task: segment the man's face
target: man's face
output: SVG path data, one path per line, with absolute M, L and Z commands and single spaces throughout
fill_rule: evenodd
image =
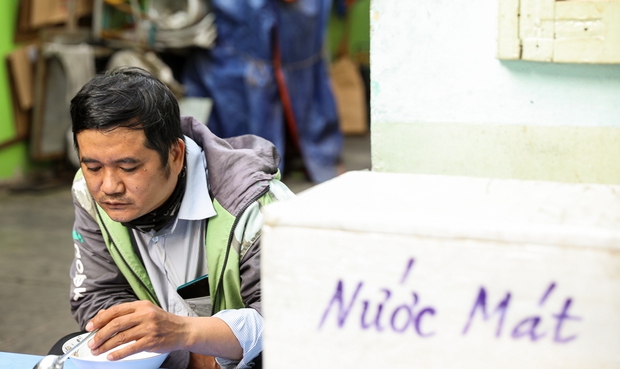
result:
M 172 193 L 176 185 L 178 175 L 182 167 L 184 158 L 184 144 L 182 140 L 170 150 L 168 159 L 170 170 L 168 177 L 161 163 L 160 157 L 156 151 L 145 147 L 146 138 L 142 130 L 132 130 L 125 128 L 118 128 L 109 132 L 92 129 L 85 130 L 77 134 L 77 140 L 81 165 L 89 191 L 96 201 L 113 220 L 119 222 L 126 222 L 137 218 L 157 208 L 165 202 Z

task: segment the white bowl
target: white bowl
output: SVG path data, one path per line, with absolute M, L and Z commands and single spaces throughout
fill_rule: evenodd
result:
M 69 358 L 75 365 L 79 369 L 158 369 L 169 354 L 164 354 L 148 352 L 140 352 L 129 356 L 120 360 L 114 361 L 110 361 L 106 359 L 107 354 L 124 346 L 131 344 L 133 342 L 129 342 L 105 353 L 96 356 L 92 355 L 90 348 L 86 344 L 81 347 Z M 69 340 L 62 346 L 65 353 L 77 343 L 83 340 L 89 333 L 85 333 Z

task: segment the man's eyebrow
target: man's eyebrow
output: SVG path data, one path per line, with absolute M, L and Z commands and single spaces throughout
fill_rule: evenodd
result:
M 94 159 L 86 157 L 83 157 L 79 160 L 83 163 L 98 163 L 98 161 Z
M 122 158 L 114 161 L 114 163 L 119 164 L 139 164 L 140 160 L 130 157 L 125 157 L 127 158 Z M 82 157 L 81 162 L 84 163 L 99 163 L 99 161 L 91 158 L 86 157 Z
M 125 157 L 127 158 L 122 158 L 114 161 L 115 163 L 120 164 L 139 164 L 140 162 L 138 159 L 129 157 Z

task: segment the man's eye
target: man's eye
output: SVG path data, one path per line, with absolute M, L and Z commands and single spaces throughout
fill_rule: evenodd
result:
M 92 172 L 96 172 L 100 170 L 102 168 L 100 167 L 87 167 L 87 170 Z
M 132 172 L 136 170 L 138 168 L 136 167 L 132 167 L 130 168 L 120 168 L 125 172 Z

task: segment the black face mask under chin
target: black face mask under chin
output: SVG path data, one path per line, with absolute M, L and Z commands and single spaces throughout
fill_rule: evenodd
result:
M 152 230 L 159 231 L 177 216 L 184 194 L 186 186 L 186 166 L 185 164 L 179 174 L 177 184 L 171 196 L 159 207 L 153 211 L 128 222 L 122 222 L 121 224 L 127 227 L 132 228 L 144 233 L 150 232 Z

